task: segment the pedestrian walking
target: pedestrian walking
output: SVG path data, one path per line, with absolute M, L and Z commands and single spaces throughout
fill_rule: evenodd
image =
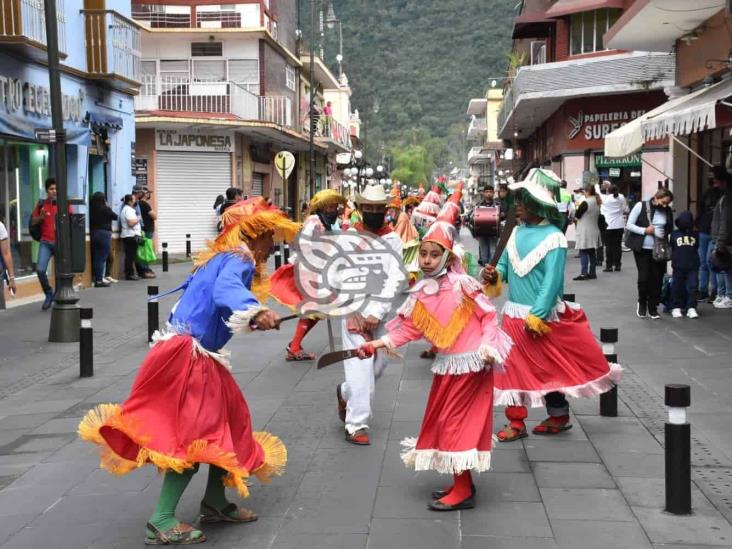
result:
M 672 265 L 671 304 L 672 309 L 671 313 L 673 318 L 681 318 L 685 313 L 688 318 L 694 319 L 699 317 L 696 308 L 696 302 L 700 261 L 699 252 L 699 234 L 694 229 L 694 221 L 693 214 L 687 210 L 677 216 L 675 223 L 677 229 L 671 233 L 671 247 L 672 251 L 671 258 Z
M 94 287 L 109 287 L 110 283 L 105 280 L 106 273 L 105 272 L 107 261 L 111 250 L 112 228 L 112 221 L 117 220 L 118 216 L 108 205 L 106 201 L 106 195 L 102 192 L 97 192 L 92 195 L 89 206 L 90 220 L 90 230 L 92 253 L 92 270 Z
M 3 285 L 7 283 L 8 288 L 14 295 L 17 289 L 15 281 L 15 274 L 13 261 L 9 243 L 9 234 L 4 224 L 0 220 L 0 293 L 4 292 Z
M 732 233 L 732 190 L 729 185 L 729 180 L 725 179 L 719 187 L 724 191 L 713 210 L 711 229 L 711 234 L 714 244 L 714 249 L 713 253 L 724 259 L 715 262 L 726 264 L 717 274 L 717 297 L 714 302 L 714 307 L 720 309 L 732 309 L 732 270 L 726 266 L 730 263 L 728 259 L 732 252 L 732 241 L 730 240 Z
M 608 193 L 599 195 L 602 201 L 601 210 L 601 214 L 606 222 L 605 241 L 605 247 L 606 251 L 605 256 L 606 263 L 603 272 L 621 271 L 622 263 L 622 242 L 625 229 L 625 223 L 624 216 L 627 211 L 627 203 L 625 198 L 619 191 L 617 185 L 611 185 L 608 189 Z
M 585 190 L 585 198 L 578 207 L 575 216 L 577 220 L 576 237 L 576 249 L 580 251 L 581 273 L 572 280 L 578 281 L 597 279 L 596 266 L 597 262 L 596 253 L 597 248 L 602 246 L 599 222 L 602 201 L 594 186 L 588 184 Z
M 386 358 L 380 353 L 363 361 L 356 358 L 344 361 L 345 381 L 337 386 L 338 414 L 345 423 L 345 440 L 356 445 L 370 445 L 369 430 L 369 421 L 372 415 L 372 401 L 375 390 L 375 382 L 381 375 L 386 365 Z M 362 217 L 362 223 L 356 224 L 352 230 L 380 237 L 401 258 L 403 253 L 403 246 L 400 238 L 385 221 L 386 207 L 390 200 L 382 185 L 370 185 L 355 199 Z M 384 323 L 391 317 L 392 302 L 371 301 L 360 313 L 354 313 L 342 320 L 342 346 L 347 349 L 356 348 L 380 335 L 384 329 Z M 395 279 L 399 277 L 399 273 L 387 271 L 389 267 L 385 266 L 385 275 L 387 279 Z
M 563 231 L 565 234 L 570 221 L 570 207 L 573 202 L 573 196 L 567 189 L 567 180 L 561 180 L 560 185 L 560 198 L 557 206 L 565 221 Z
M 141 279 L 136 272 L 135 262 L 138 247 L 142 242 L 142 229 L 140 219 L 134 205 L 136 201 L 134 194 L 127 194 L 122 198 L 123 204 L 119 220 L 120 226 L 120 238 L 122 239 L 124 248 L 124 272 L 126 280 L 136 281 Z
M 700 260 L 699 279 L 699 301 L 708 300 L 711 304 L 717 299 L 717 275 L 711 271 L 709 264 L 709 258 L 714 248 L 714 243 L 711 232 L 713 213 L 716 204 L 724 193 L 723 189 L 730 177 L 725 167 L 721 165 L 717 165 L 712 168 L 710 186 L 704 192 L 698 208 L 697 225 L 699 233 L 699 256 Z
M 101 404 L 87 413 L 77 429 L 80 437 L 101 447 L 100 467 L 114 474 L 125 474 L 149 463 L 165 473 L 158 502 L 146 525 L 145 543 L 151 545 L 183 545 L 201 543 L 207 539 L 202 531 L 176 519 L 176 509 L 180 498 L 201 464 L 209 464 L 208 482 L 200 506 L 200 523 L 246 523 L 257 519 L 256 513 L 227 500 L 225 486 L 234 487 L 243 499 L 250 493 L 246 482 L 254 475 L 265 483 L 272 475 L 282 474 L 287 458 L 287 450 L 280 439 L 266 432 L 253 432 L 249 409 L 222 349 L 235 333 L 279 328 L 279 315 L 262 305 L 268 297 L 266 263 L 275 239 L 290 241 L 300 227 L 259 198 L 226 211 L 225 222 L 226 230 L 196 258 L 194 272 L 180 288 L 183 293 L 169 319 L 167 332 L 155 334 L 153 346 L 141 365 L 129 396 L 121 405 Z
M 495 248 L 496 238 L 491 236 L 481 236 L 478 238 L 479 248 L 479 256 L 478 263 L 482 266 L 487 264 L 491 258 L 491 250 Z M 488 184 L 483 188 L 482 195 L 482 199 L 476 207 L 497 207 L 498 205 L 495 199 L 495 190 L 493 185 Z
M 607 391 L 619 380 L 623 368 L 616 364 L 608 364 L 593 334 L 583 309 L 576 303 L 568 303 L 563 300 L 564 271 L 566 262 L 567 240 L 560 228 L 564 221 L 556 207 L 559 196 L 559 179 L 549 170 L 533 169 L 524 181 L 510 185 L 510 200 L 522 224 L 514 230 L 496 267 L 488 266 L 483 269 L 482 277 L 489 295 L 499 295 L 504 281 L 508 284 L 508 299 L 503 307 L 502 328 L 514 342 L 503 371 L 495 372 L 495 405 L 505 405 L 509 423 L 497 433 L 498 441 L 509 442 L 528 436 L 525 423 L 528 413 L 526 406 L 546 407 L 548 417 L 533 429 L 534 434 L 556 435 L 571 428 L 567 397 L 591 397 Z
M 664 275 L 667 269 L 667 262 L 670 257 L 668 250 L 668 243 L 673 227 L 673 216 L 670 206 L 674 196 L 670 190 L 662 188 L 648 201 L 640 201 L 635 204 L 629 214 L 626 226 L 627 230 L 626 245 L 633 251 L 638 273 L 637 278 L 638 298 L 636 310 L 637 317 L 656 319 L 660 318 L 658 311 Z
M 481 473 L 490 469 L 492 444 L 493 388 L 493 370 L 502 366 L 511 348 L 511 340 L 498 326 L 497 311 L 482 291 L 481 285 L 464 271 L 459 257 L 453 252 L 457 233 L 455 229 L 462 190 L 457 190 L 448 200 L 420 244 L 419 263 L 423 277 L 412 290 L 408 299 L 398 310 L 396 318 L 386 325 L 387 335 L 359 347 L 359 356 L 369 358 L 380 348 L 394 349 L 423 338 L 437 346 L 438 353 L 432 365 L 433 381 L 418 438 L 404 438 L 402 459 L 407 466 L 417 471 L 430 470 L 454 476 L 453 486 L 435 491 L 428 507 L 436 512 L 474 508 L 475 489 L 470 471 Z

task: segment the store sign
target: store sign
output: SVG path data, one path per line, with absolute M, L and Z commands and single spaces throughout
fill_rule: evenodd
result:
M 156 150 L 181 151 L 210 152 L 233 152 L 233 134 L 229 133 L 212 133 L 198 132 L 187 130 L 159 130 L 156 130 Z
M 10 77 L 0 74 L 0 103 L 4 108 L 6 113 L 11 115 L 20 113 L 42 117 L 51 117 L 50 87 L 27 82 L 19 78 Z M 67 121 L 80 122 L 83 117 L 84 91 L 80 89 L 76 95 L 62 94 L 62 103 L 63 119 Z
M 615 167 L 619 168 L 626 167 L 641 167 L 641 153 L 636 153 L 620 158 L 610 158 L 606 157 L 602 154 L 595 154 L 595 166 L 598 168 L 611 168 Z
M 620 177 L 621 173 L 621 168 L 609 168 L 608 175 L 610 177 Z
M 643 109 L 634 110 L 592 113 L 585 113 L 580 109 L 576 116 L 569 116 L 569 131 L 568 136 L 571 141 L 579 136 L 583 139 L 588 141 L 604 139 L 607 134 L 644 114 L 647 111 Z

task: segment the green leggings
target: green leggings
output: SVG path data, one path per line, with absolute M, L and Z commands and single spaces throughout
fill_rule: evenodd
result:
M 199 465 L 198 464 L 182 473 L 177 473 L 170 471 L 165 473 L 160 496 L 154 512 L 148 521 L 159 530 L 163 532 L 175 527 L 179 522 L 175 516 L 175 512 L 182 495 L 193 476 L 198 471 Z M 230 503 L 226 500 L 224 485 L 222 477 L 226 474 L 226 471 L 216 466 L 210 465 L 207 485 L 203 500 L 207 505 L 216 509 L 222 509 Z

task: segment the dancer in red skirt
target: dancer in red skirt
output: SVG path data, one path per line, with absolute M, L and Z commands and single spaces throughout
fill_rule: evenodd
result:
M 393 349 L 424 337 L 438 349 L 432 366 L 433 382 L 418 439 L 409 438 L 401 443 L 405 448 L 402 458 L 406 465 L 417 470 L 433 470 L 454 476 L 454 484 L 448 489 L 434 492 L 428 508 L 437 511 L 450 511 L 474 507 L 475 489 L 472 482 L 471 470 L 481 472 L 490 469 L 492 442 L 493 370 L 501 367 L 511 348 L 510 338 L 498 327 L 496 310 L 481 290 L 481 284 L 465 273 L 459 259 L 452 251 L 457 233 L 454 226 L 459 210 L 460 188 L 445 206 L 422 240 L 419 252 L 419 262 L 424 278 L 415 284 L 396 318 L 387 324 L 388 335 L 359 347 L 359 356 L 370 357 L 379 348 Z
M 608 391 L 618 380 L 622 369 L 616 364 L 608 364 L 592 333 L 584 312 L 578 304 L 562 301 L 567 242 L 562 230 L 563 220 L 556 206 L 559 195 L 559 180 L 551 171 L 534 168 L 526 180 L 509 186 L 511 193 L 509 199 L 521 223 L 512 234 L 496 268 L 489 265 L 485 267 L 482 277 L 488 285 L 487 292 L 499 295 L 502 281 L 508 282 L 509 296 L 503 310 L 502 327 L 515 342 L 506 364 L 505 373 L 495 374 L 495 405 L 506 405 L 506 415 L 510 423 L 496 434 L 500 441 L 507 442 L 528 436 L 524 421 L 527 416 L 527 406 L 536 407 L 546 405 L 549 417 L 533 429 L 534 434 L 555 434 L 571 428 L 567 397 L 589 397 Z
M 248 406 L 231 372 L 224 346 L 234 333 L 278 328 L 279 315 L 261 305 L 267 298 L 266 260 L 275 239 L 291 240 L 300 227 L 258 197 L 231 206 L 223 216 L 224 230 L 197 258 L 194 272 L 179 289 L 185 291 L 171 313 L 166 333 L 156 335 L 154 345 L 140 367 L 129 397 L 120 405 L 106 404 L 89 411 L 78 427 L 80 437 L 101 446 L 101 467 L 112 473 L 122 475 L 149 463 L 165 473 L 161 493 L 154 513 L 147 523 L 145 543 L 150 545 L 195 544 L 207 540 L 201 531 L 179 521 L 175 515 L 177 504 L 200 463 L 209 464 L 208 484 L 201 503 L 201 522 L 241 523 L 256 520 L 256 514 L 227 501 L 224 486 L 235 487 L 241 497 L 248 497 L 247 480 L 251 474 L 263 481 L 282 472 L 288 455 L 279 438 L 263 432 L 253 432 Z

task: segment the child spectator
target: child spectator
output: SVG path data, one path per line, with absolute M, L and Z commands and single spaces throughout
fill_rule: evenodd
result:
M 687 210 L 679 214 L 675 222 L 677 229 L 671 233 L 672 261 L 673 274 L 672 278 L 671 295 L 672 318 L 682 318 L 682 310 L 686 308 L 686 317 L 691 318 L 698 318 L 698 314 L 695 308 L 696 304 L 696 294 L 698 287 L 698 279 L 700 263 L 699 256 L 699 237 L 698 232 L 694 230 L 694 221 L 692 213 Z

